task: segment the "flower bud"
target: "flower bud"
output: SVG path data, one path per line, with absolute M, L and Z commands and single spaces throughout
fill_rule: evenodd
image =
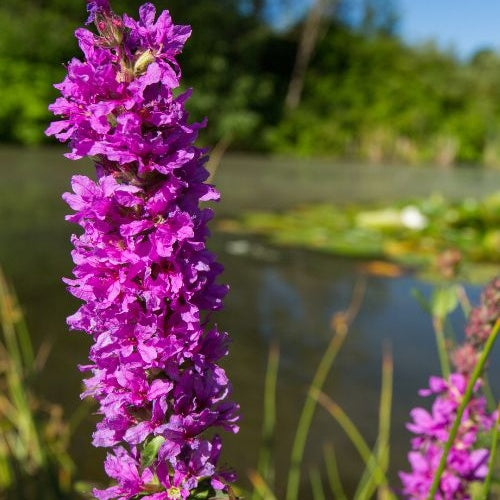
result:
M 148 49 L 139 56 L 135 61 L 133 70 L 135 75 L 137 76 L 145 72 L 150 64 L 155 61 L 155 56 L 152 51 Z
M 123 40 L 123 23 L 121 19 L 113 13 L 105 14 L 98 12 L 95 16 L 95 24 L 102 38 L 103 46 L 111 48 L 119 46 Z

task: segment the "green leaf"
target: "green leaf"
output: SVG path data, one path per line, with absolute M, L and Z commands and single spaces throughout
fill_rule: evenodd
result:
M 432 295 L 431 306 L 432 312 L 434 316 L 440 319 L 445 319 L 448 315 L 454 311 L 458 304 L 458 299 L 455 287 L 453 286 L 437 288 Z
M 205 480 L 200 482 L 198 486 L 195 490 L 192 490 L 188 500 L 208 500 L 212 498 L 216 495 L 216 491 L 214 489 L 211 485 L 209 480 Z M 224 496 L 220 498 L 226 498 L 225 494 Z
M 469 486 L 469 492 L 472 499 L 473 500 L 483 500 L 484 498 L 482 492 L 483 488 L 482 487 L 482 483 L 475 481 L 476 482 L 471 482 Z
M 207 500 L 211 497 L 212 493 L 207 489 L 204 489 L 206 490 L 196 492 L 191 494 L 188 498 L 188 500 Z
M 417 301 L 422 309 L 429 314 L 433 313 L 432 312 L 431 306 L 429 302 L 425 296 L 422 292 L 422 291 L 416 288 L 412 288 L 411 293 L 411 294 Z
M 73 486 L 74 492 L 78 494 L 77 497 L 84 499 L 90 499 L 95 497 L 92 494 L 93 491 L 98 485 L 88 481 L 76 481 Z
M 153 463 L 157 456 L 159 450 L 162 444 L 164 443 L 165 439 L 163 436 L 157 436 L 152 439 L 145 445 L 143 450 L 141 454 L 141 465 L 144 467 L 149 467 Z

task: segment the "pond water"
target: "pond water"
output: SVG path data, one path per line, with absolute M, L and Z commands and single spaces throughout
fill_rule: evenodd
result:
M 331 337 L 330 322 L 332 315 L 348 306 L 355 283 L 365 278 L 367 286 L 362 307 L 325 387 L 326 392 L 346 410 L 372 445 L 376 433 L 383 345 L 390 345 L 395 359 L 391 475 L 397 487 L 397 470 L 405 467 L 409 436 L 404 427 L 409 411 L 418 401 L 417 392 L 439 368 L 430 321 L 410 295 L 415 286 L 428 296 L 432 285 L 416 281 L 411 275 L 390 279 L 364 276 L 359 262 L 299 250 L 272 248 L 254 239 L 237 241 L 221 234 L 214 234 L 210 245 L 226 268 L 223 278 L 231 287 L 224 311 L 218 314 L 218 323 L 232 335 L 231 355 L 224 364 L 234 385 L 234 398 L 241 403 L 243 417 L 239 436 L 226 438 L 224 459 L 236 467 L 244 484 L 247 471 L 256 465 L 262 418 L 262 390 L 267 354 L 272 340 L 278 340 L 282 352 L 278 388 L 278 427 L 276 437 L 279 483 L 284 484 L 283 475 L 289 461 L 291 441 L 305 392 L 319 360 Z M 68 188 L 70 175 L 78 171 L 91 171 L 87 163 L 74 164 L 62 158 L 62 149 L 29 150 L 0 149 L 0 263 L 18 290 L 35 343 L 51 342 L 52 350 L 43 374 L 38 382 L 41 393 L 50 400 L 62 404 L 69 415 L 79 405 L 80 377 L 75 365 L 85 362 L 89 341 L 84 335 L 66 333 L 65 317 L 76 309 L 77 303 L 65 291 L 60 277 L 71 274 L 69 237 L 73 228 L 62 219 L 67 210 L 59 195 Z M 217 213 L 230 216 L 249 208 L 284 208 L 303 201 L 372 201 L 424 195 L 437 190 L 450 197 L 476 196 L 489 193 L 499 186 L 500 173 L 475 169 L 444 171 L 393 166 L 384 168 L 349 165 L 312 164 L 229 156 L 219 168 L 216 179 L 223 197 Z M 306 465 L 322 467 L 323 445 L 331 441 L 340 452 L 340 467 L 348 483 L 352 483 L 359 471 L 360 462 L 354 450 L 331 417 L 318 408 L 306 453 Z M 102 450 L 91 449 L 89 436 L 94 422 L 91 414 L 73 439 L 72 450 L 82 478 L 102 478 Z M 464 318 L 457 312 L 451 319 L 459 332 L 463 327 Z M 476 302 L 481 289 L 467 285 L 471 298 Z M 302 498 L 311 498 L 308 486 L 304 481 Z M 498 380 L 499 364 L 494 362 L 492 378 Z M 494 358 L 498 361 L 500 353 L 496 348 Z

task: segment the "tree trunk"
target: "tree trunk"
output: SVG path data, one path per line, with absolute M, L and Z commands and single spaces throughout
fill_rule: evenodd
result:
M 312 56 L 314 52 L 320 31 L 322 17 L 324 13 L 326 5 L 326 0 L 315 0 L 309 12 L 303 28 L 293 71 L 285 101 L 285 108 L 289 110 L 295 110 L 300 104 L 306 75 Z

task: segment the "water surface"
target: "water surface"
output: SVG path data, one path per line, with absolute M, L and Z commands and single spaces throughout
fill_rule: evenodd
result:
M 325 391 L 348 412 L 372 445 L 375 436 L 383 345 L 390 346 L 395 358 L 391 477 L 404 465 L 409 436 L 404 427 L 410 409 L 418 401 L 416 393 L 439 368 L 430 321 L 410 295 L 411 288 L 416 287 L 429 295 L 432 286 L 416 281 L 411 275 L 395 279 L 363 277 L 359 262 L 301 250 L 270 248 L 258 240 L 236 241 L 225 235 L 215 234 L 210 244 L 226 267 L 224 279 L 231 287 L 224 311 L 217 316 L 220 326 L 230 332 L 233 340 L 230 356 L 224 364 L 234 384 L 234 398 L 241 403 L 243 417 L 239 437 L 227 437 L 224 459 L 236 467 L 244 482 L 247 470 L 256 465 L 262 417 L 262 390 L 266 358 L 271 341 L 278 340 L 281 352 L 280 377 L 278 387 L 278 427 L 276 438 L 280 484 L 289 459 L 291 440 L 308 383 L 331 336 L 330 321 L 333 314 L 348 306 L 355 282 L 367 278 L 367 291 L 361 310 L 326 385 Z M 80 377 L 75 365 L 85 362 L 89 343 L 85 335 L 67 332 L 64 319 L 79 305 L 65 291 L 60 277 L 71 273 L 69 237 L 74 228 L 62 220 L 67 210 L 59 195 L 68 188 L 70 176 L 77 171 L 92 172 L 89 163 L 72 163 L 62 157 L 62 149 L 27 150 L 0 149 L 1 180 L 0 187 L 0 262 L 18 290 L 36 345 L 49 340 L 52 351 L 39 385 L 40 391 L 51 401 L 61 403 L 69 414 L 79 405 Z M 217 213 L 231 216 L 249 208 L 284 208 L 303 201 L 378 201 L 425 195 L 437 190 L 452 198 L 483 195 L 498 189 L 500 177 L 498 172 L 474 169 L 450 171 L 400 167 L 377 167 L 320 163 L 274 161 L 241 157 L 227 157 L 219 169 L 216 178 L 223 197 Z M 335 423 L 322 409 L 318 409 L 307 449 L 306 464 L 322 469 L 322 447 L 332 441 L 341 456 L 340 468 L 351 483 L 358 473 L 360 463 L 355 451 Z M 94 418 L 90 415 L 75 437 L 71 448 L 82 478 L 102 478 L 103 451 L 92 449 L 89 443 Z M 452 318 L 457 330 L 463 328 L 463 318 L 458 311 Z M 479 299 L 478 287 L 466 287 L 473 300 Z M 302 498 L 310 498 L 308 486 L 304 484 Z M 499 369 L 495 361 L 493 377 L 498 379 Z M 498 348 L 493 357 L 499 361 Z

